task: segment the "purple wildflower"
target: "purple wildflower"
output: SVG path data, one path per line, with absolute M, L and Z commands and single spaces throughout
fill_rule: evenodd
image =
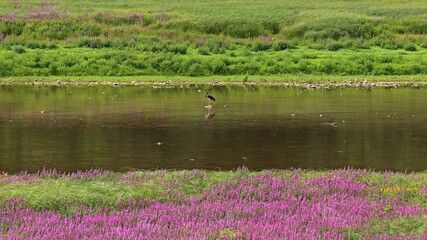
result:
M 16 19 L 15 13 L 10 13 L 8 14 L 6 19 L 9 21 L 12 21 Z
M 358 231 L 362 239 L 407 239 L 426 238 L 427 234 L 421 235 L 410 234 L 403 236 L 383 234 L 370 234 L 369 229 L 371 224 L 379 219 L 392 220 L 426 215 L 424 207 L 415 201 L 409 201 L 398 195 L 382 193 L 379 189 L 390 183 L 370 183 L 362 181 L 371 171 L 346 169 L 327 172 L 320 176 L 307 176 L 299 169 L 284 173 L 279 172 L 249 173 L 247 168 L 242 167 L 237 179 L 220 182 L 206 189 L 189 196 L 178 188 L 189 181 L 202 181 L 209 176 L 205 171 L 197 170 L 176 172 L 160 171 L 129 172 L 122 174 L 99 170 L 82 171 L 68 174 L 45 169 L 35 174 L 22 173 L 15 176 L 0 175 L 0 184 L 5 184 L 4 179 L 12 179 L 26 182 L 26 179 L 56 178 L 93 180 L 97 178 L 108 177 L 116 178 L 121 184 L 140 185 L 152 181 L 166 187 L 162 199 L 118 199 L 115 209 L 92 208 L 83 205 L 78 213 L 68 216 L 47 210 L 35 210 L 26 206 L 24 201 L 17 199 L 5 200 L 0 208 L 0 236 L 7 239 L 140 239 L 149 237 L 155 239 L 349 239 L 347 232 Z M 427 186 L 419 186 L 420 194 L 425 194 Z M 397 177 L 392 173 L 385 173 L 385 178 Z

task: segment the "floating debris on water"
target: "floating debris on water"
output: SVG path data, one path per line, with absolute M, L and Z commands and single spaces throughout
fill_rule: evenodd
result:
M 337 122 L 323 122 L 325 123 L 321 123 L 324 125 L 333 127 L 337 127 Z

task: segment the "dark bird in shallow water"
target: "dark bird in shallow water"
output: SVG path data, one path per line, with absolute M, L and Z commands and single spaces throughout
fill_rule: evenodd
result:
M 211 100 L 215 101 L 215 98 L 207 92 L 205 93 L 205 97 L 209 99 L 209 102 Z

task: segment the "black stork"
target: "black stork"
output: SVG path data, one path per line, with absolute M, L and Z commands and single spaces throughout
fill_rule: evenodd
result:
M 208 98 L 210 104 L 210 100 L 216 101 L 215 100 L 215 98 L 207 92 L 206 91 L 205 96 L 207 98 Z

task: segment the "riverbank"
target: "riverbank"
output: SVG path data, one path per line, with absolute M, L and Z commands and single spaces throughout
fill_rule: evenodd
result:
M 0 199 L 3 203 L 0 209 L 0 237 L 22 239 L 44 237 L 55 239 L 63 237 L 68 239 L 103 237 L 107 239 L 117 238 L 132 239 L 144 236 L 156 238 L 228 238 L 268 238 L 272 239 L 285 238 L 383 239 L 390 238 L 426 238 L 426 217 L 427 173 L 413 173 L 409 174 L 346 169 L 327 171 L 287 170 L 268 170 L 257 172 L 242 168 L 235 171 L 207 171 L 199 170 L 163 171 L 136 171 L 120 173 L 95 170 L 66 174 L 45 170 L 36 174 L 25 173 L 14 175 L 3 173 L 0 177 Z
M 125 4 L 88 1 L 47 2 L 39 0 L 0 2 L 0 77 L 39 76 L 176 76 L 198 77 L 221 76 L 241 76 L 238 81 L 257 79 L 256 75 L 268 76 L 291 75 L 311 75 L 328 76 L 335 75 L 360 76 L 426 75 L 427 29 L 425 22 L 426 14 L 424 1 L 417 0 L 401 3 L 383 1 L 377 5 L 359 1 L 344 3 L 340 1 L 319 1 L 297 2 L 271 0 L 265 3 L 236 0 L 223 2 L 207 1 L 200 3 L 186 0 L 177 2 L 159 3 L 155 1 L 130 1 Z
M 39 77 L 35 76 L 27 77 L 0 77 L 0 85 L 97 85 L 110 85 L 114 86 L 127 85 L 146 85 L 175 86 L 179 87 L 183 86 L 200 85 L 252 85 L 291 86 L 309 88 L 351 87 L 363 87 L 367 88 L 376 87 L 422 87 L 427 85 L 427 75 L 391 76 L 332 76 L 310 75 L 283 75 L 281 76 L 218 76 L 198 77 L 176 76 L 126 76 L 122 77 L 84 76 L 59 76 Z

